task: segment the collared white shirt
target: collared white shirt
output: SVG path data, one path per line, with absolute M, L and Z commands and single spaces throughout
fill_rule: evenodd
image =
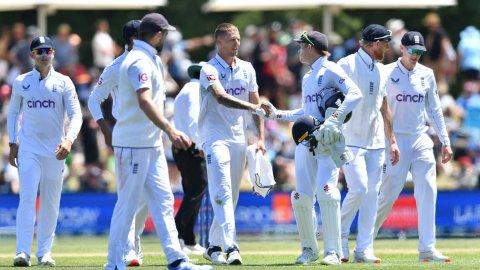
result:
M 357 86 L 335 62 L 328 61 L 326 57 L 321 57 L 314 62 L 311 66 L 311 70 L 304 75 L 302 82 L 302 109 L 304 114 L 313 116 L 320 121 L 324 120 L 319 110 L 317 103 L 317 99 L 319 99 L 321 90 L 325 88 L 335 87 L 345 94 L 345 99 L 340 106 L 339 110 L 350 112 L 360 101 L 362 96 L 360 91 Z
M 162 130 L 151 121 L 140 107 L 138 102 L 137 91 L 143 88 L 148 88 L 152 90 L 152 100 L 162 114 L 165 97 L 165 86 L 163 66 L 155 48 L 143 41 L 139 40 L 134 40 L 134 46 L 120 66 L 118 92 L 118 110 L 117 121 L 113 130 L 112 137 L 112 142 L 113 146 L 139 148 L 162 146 Z
M 28 151 L 42 156 L 51 157 L 55 157 L 55 150 L 58 144 L 67 138 L 72 142 L 76 139 L 81 127 L 82 121 L 82 116 L 79 102 L 74 85 L 70 78 L 59 73 L 52 68 L 44 79 L 41 79 L 40 74 L 36 69 L 24 74 L 18 76 L 13 84 L 12 94 L 8 114 L 8 126 L 9 142 L 14 143 L 19 142 L 20 149 Z M 65 133 L 65 111 L 71 121 Z
M 119 73 L 121 64 L 127 56 L 128 52 L 126 49 L 123 54 L 118 57 L 105 68 L 100 77 L 98 81 L 90 95 L 88 102 L 88 107 L 95 121 L 104 118 L 101 108 L 101 103 L 108 98 L 111 93 L 113 101 L 112 114 L 114 118 L 117 118 L 118 110 L 117 102 L 118 94 L 118 89 Z
M 192 141 L 198 145 L 199 140 L 198 129 L 198 120 L 200 109 L 200 81 L 197 79 L 192 79 L 186 84 L 185 84 L 181 90 L 175 98 L 174 103 L 174 113 L 173 115 L 175 128 L 185 133 Z
M 246 117 L 250 114 L 247 110 L 236 109 L 227 107 L 218 103 L 217 99 L 207 90 L 209 86 L 220 83 L 227 93 L 237 98 L 245 101 L 249 101 L 249 92 L 258 92 L 258 84 L 257 86 L 255 71 L 250 63 L 235 57 L 235 67 L 230 67 L 218 54 L 202 68 L 200 76 L 201 92 L 201 100 L 199 122 L 199 126 L 200 144 L 208 141 L 223 140 L 231 142 L 243 143 L 246 142 L 245 132 L 247 123 Z
M 450 145 L 450 141 L 448 135 L 445 124 L 433 70 L 421 64 L 417 63 L 412 71 L 408 71 L 399 60 L 386 66 L 386 69 L 388 78 L 387 83 L 387 99 L 392 112 L 393 124 L 393 130 L 395 134 L 414 135 L 418 135 L 426 132 L 428 128 L 426 124 L 427 118 L 427 113 L 431 124 L 436 132 L 443 145 Z
M 356 53 L 345 57 L 339 60 L 338 63 L 352 80 L 355 82 L 362 92 L 363 98 L 359 105 L 352 111 L 352 117 L 344 126 L 344 134 L 346 145 L 358 147 L 366 149 L 381 149 L 385 148 L 385 141 L 384 122 L 380 111 L 386 92 L 386 77 L 383 64 L 375 61 L 361 48 Z

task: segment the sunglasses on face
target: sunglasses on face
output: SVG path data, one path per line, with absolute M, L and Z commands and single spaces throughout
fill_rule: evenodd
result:
M 53 48 L 41 48 L 39 49 L 35 49 L 31 52 L 36 56 L 45 54 L 49 55 L 53 54 L 54 51 Z
M 422 55 L 426 52 L 421 50 L 409 48 L 407 50 L 409 54 L 416 54 L 421 56 Z
M 311 41 L 307 35 L 307 33 L 308 32 L 304 31 L 301 36 L 301 39 L 312 46 L 315 46 L 315 44 Z

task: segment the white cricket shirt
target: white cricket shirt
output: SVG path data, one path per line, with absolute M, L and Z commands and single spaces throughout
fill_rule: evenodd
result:
M 154 124 L 147 116 L 140 107 L 138 102 L 137 91 L 143 88 L 148 88 L 152 90 L 152 99 L 162 114 L 165 97 L 165 87 L 163 65 L 160 59 L 157 55 L 157 50 L 144 41 L 138 40 L 134 40 L 134 46 L 121 64 L 119 73 L 117 122 L 114 127 L 112 135 L 112 142 L 113 146 L 139 148 L 162 146 L 161 129 Z
M 192 141 L 198 145 L 199 140 L 198 129 L 198 120 L 200 109 L 200 83 L 198 79 L 191 79 L 190 82 L 186 83 L 178 94 L 175 98 L 174 103 L 174 113 L 173 115 L 175 128 L 185 133 Z
M 352 117 L 344 126 L 343 134 L 345 138 L 346 145 L 368 149 L 381 149 L 385 148 L 385 139 L 384 122 L 380 110 L 384 98 L 386 94 L 386 75 L 384 69 L 384 64 L 374 61 L 361 47 L 357 52 L 341 59 L 337 62 L 347 74 L 357 85 L 362 92 L 363 98 L 352 112 Z
M 101 108 L 101 103 L 108 98 L 111 93 L 113 102 L 112 111 L 113 118 L 117 118 L 118 110 L 117 105 L 118 87 L 119 73 L 121 64 L 127 56 L 128 52 L 126 49 L 123 54 L 118 57 L 105 68 L 100 77 L 98 81 L 90 95 L 88 102 L 88 107 L 95 121 L 104 118 Z
M 246 110 L 236 109 L 227 107 L 218 103 L 215 97 L 207 90 L 209 86 L 220 83 L 227 93 L 237 98 L 245 101 L 249 101 L 249 93 L 258 91 L 255 72 L 251 64 L 238 58 L 235 58 L 236 67 L 231 68 L 218 54 L 202 68 L 200 75 L 201 93 L 201 100 L 199 122 L 199 127 L 200 143 L 202 144 L 207 141 L 212 141 L 221 140 L 239 143 L 246 143 L 246 138 L 245 133 L 247 122 L 246 118 L 250 113 Z
M 387 100 L 392 111 L 393 127 L 394 134 L 416 135 L 427 132 L 428 128 L 426 124 L 427 118 L 427 114 L 434 129 L 443 145 L 450 145 L 450 141 L 448 135 L 445 124 L 433 70 L 421 64 L 417 63 L 415 67 L 412 71 L 408 71 L 402 64 L 399 59 L 398 61 L 385 66 L 388 78 L 387 83 Z
M 357 86 L 335 62 L 328 61 L 326 57 L 321 57 L 314 62 L 311 66 L 312 69 L 304 75 L 302 82 L 302 109 L 305 115 L 309 115 L 313 116 L 319 120 L 324 121 L 317 104 L 317 101 L 320 97 L 320 91 L 325 88 L 335 87 L 345 94 L 345 99 L 340 106 L 339 109 L 346 112 L 350 112 L 360 101 L 362 97 L 361 91 L 359 90 Z M 291 119 L 294 121 L 297 119 Z
M 72 142 L 76 139 L 81 127 L 82 121 L 82 116 L 80 106 L 74 85 L 70 78 L 59 73 L 52 68 L 44 79 L 40 79 L 40 73 L 35 69 L 27 73 L 18 76 L 13 84 L 12 94 L 8 114 L 8 131 L 10 143 L 14 143 L 19 142 L 20 148 L 23 150 L 47 157 L 55 157 L 55 149 L 64 139 L 68 139 Z M 65 134 L 65 111 L 71 121 Z

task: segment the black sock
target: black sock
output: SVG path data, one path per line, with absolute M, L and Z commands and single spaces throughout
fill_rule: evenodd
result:
M 176 267 L 181 263 L 185 261 L 184 259 L 179 259 L 170 264 L 170 266 L 175 267 Z

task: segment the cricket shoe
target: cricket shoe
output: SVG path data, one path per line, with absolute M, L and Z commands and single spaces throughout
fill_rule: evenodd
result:
M 327 252 L 325 257 L 322 259 L 321 264 L 324 265 L 339 265 L 343 262 L 340 259 L 338 254 L 333 250 Z
M 142 265 L 143 261 L 143 259 L 142 258 L 137 256 L 136 254 L 131 254 L 131 253 L 127 255 L 126 255 L 124 259 L 125 266 L 130 267 L 137 267 Z
M 211 262 L 215 265 L 219 265 L 226 264 L 227 262 L 222 252 L 221 247 L 217 246 L 212 246 L 208 248 L 207 248 L 203 254 L 203 257 Z
M 213 268 L 211 266 L 207 265 L 197 265 L 190 263 L 186 261 L 182 261 L 176 266 L 168 265 L 168 270 L 213 270 Z
M 342 239 L 342 249 L 343 257 L 341 259 L 342 263 L 343 261 L 344 263 L 349 261 L 349 243 L 348 238 L 346 239 Z
M 13 266 L 18 267 L 27 267 L 31 266 L 30 257 L 29 255 L 24 252 L 19 252 L 14 258 L 13 262 Z
M 38 258 L 38 266 L 42 266 L 55 267 L 56 265 L 55 259 L 54 261 L 51 256 L 51 255 L 47 253 L 47 254 L 43 256 Z
M 205 248 L 199 245 L 198 243 L 194 245 L 186 245 L 183 239 L 179 239 L 180 245 L 182 249 L 183 252 L 188 255 L 201 255 L 205 252 Z
M 381 263 L 382 261 L 381 259 L 375 256 L 371 250 L 365 250 L 367 251 L 360 252 L 354 251 L 354 261 L 357 263 Z
M 226 263 L 229 265 L 241 265 L 242 263 L 242 259 L 239 252 L 238 248 L 234 246 L 235 247 L 230 247 L 227 251 L 227 258 Z
M 445 256 L 439 251 L 435 249 L 431 249 L 433 250 L 425 252 L 420 252 L 419 257 L 419 262 L 451 262 L 451 258 L 447 256 Z
M 297 258 L 295 262 L 297 264 L 302 264 L 307 265 L 315 261 L 319 258 L 319 256 L 318 252 L 314 252 L 311 247 L 304 247 L 303 246 L 301 255 L 298 257 Z

